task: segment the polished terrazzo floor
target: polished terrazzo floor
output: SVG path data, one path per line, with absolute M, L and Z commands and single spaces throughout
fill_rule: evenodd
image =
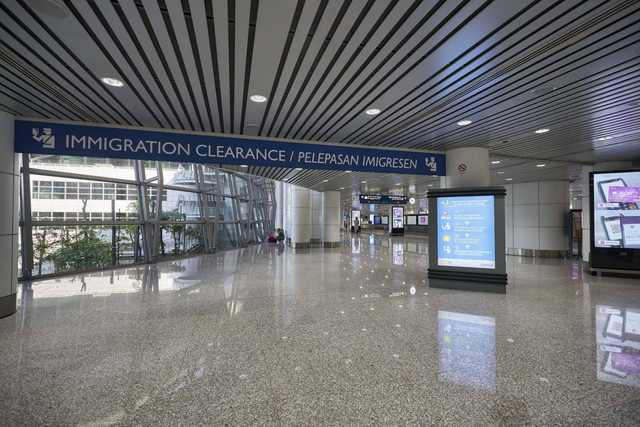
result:
M 363 233 L 345 236 L 344 246 L 333 249 L 315 248 L 297 251 L 269 244 L 142 267 L 45 280 L 22 286 L 17 315 L 0 320 L 0 425 L 471 425 L 640 425 L 640 339 L 615 327 L 616 319 L 632 319 L 640 309 L 640 279 L 585 276 L 579 261 L 507 257 L 509 284 L 506 296 L 428 288 L 426 238 Z

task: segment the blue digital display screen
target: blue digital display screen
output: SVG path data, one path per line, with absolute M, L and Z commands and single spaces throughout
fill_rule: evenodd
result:
M 475 196 L 439 197 L 437 201 L 438 251 L 438 266 L 495 269 L 495 233 L 494 210 L 494 196 L 489 195 Z

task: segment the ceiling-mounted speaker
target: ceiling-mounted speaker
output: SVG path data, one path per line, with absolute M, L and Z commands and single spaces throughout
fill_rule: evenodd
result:
M 532 94 L 537 95 L 542 95 L 547 94 L 555 90 L 556 88 L 555 86 L 551 85 L 546 85 L 533 89 L 531 92 Z
M 59 19 L 62 19 L 68 17 L 70 13 L 68 9 L 62 4 L 57 0 L 27 0 L 32 9 L 44 15 Z

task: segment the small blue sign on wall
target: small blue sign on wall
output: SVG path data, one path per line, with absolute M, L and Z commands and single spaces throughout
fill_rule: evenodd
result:
M 163 131 L 107 126 L 98 126 L 25 120 L 15 120 L 15 152 L 43 154 L 183 162 L 292 168 L 359 171 L 367 172 L 445 176 L 445 154 L 415 151 L 393 150 L 343 144 L 317 144 L 261 138 L 177 131 Z
M 408 204 L 408 196 L 386 195 L 360 195 L 359 198 L 361 204 L 369 204 L 372 206 L 375 204 Z

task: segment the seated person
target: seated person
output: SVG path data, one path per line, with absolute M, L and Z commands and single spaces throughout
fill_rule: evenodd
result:
M 276 242 L 283 242 L 285 238 L 285 235 L 283 229 L 279 228 L 277 229 Z

